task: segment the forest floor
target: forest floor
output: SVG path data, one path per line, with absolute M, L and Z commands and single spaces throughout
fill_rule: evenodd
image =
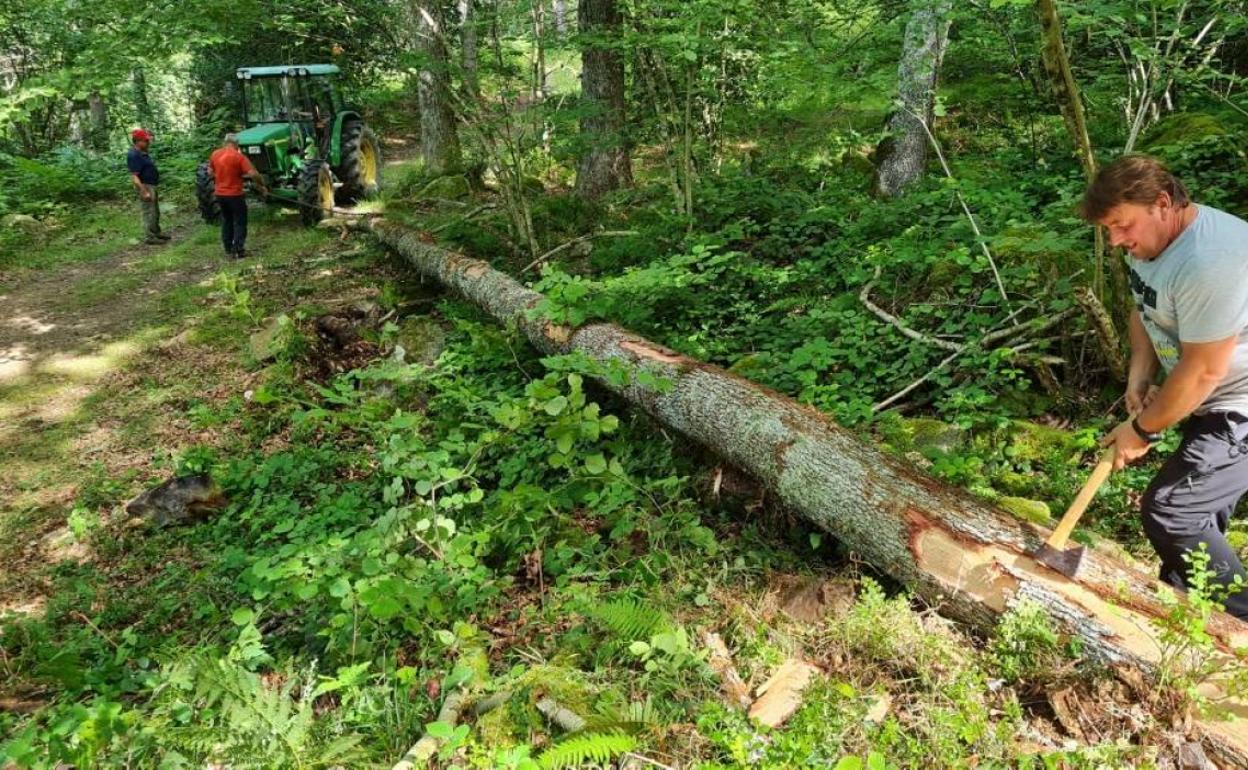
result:
M 389 766 L 433 719 L 446 682 L 479 653 L 478 674 L 512 702 L 448 742 L 441 761 L 476 767 L 523 767 L 530 750 L 548 765 L 598 750 L 633 768 L 657 762 L 679 767 L 1168 766 L 1185 734 L 1140 706 L 1139 682 L 1078 665 L 1078 653 L 1024 607 L 989 640 L 969 635 L 830 549 L 800 524 L 761 509 L 749 490 L 707 482 L 721 471 L 707 458 L 587 387 L 605 414 L 619 412 L 619 436 L 584 440 L 590 471 L 538 487 L 513 481 L 546 466 L 561 424 L 552 403 L 585 397 L 557 362 L 540 361 L 467 307 L 432 295 L 366 238 L 303 228 L 294 211 L 253 210 L 248 260 L 225 261 L 216 234 L 177 204 L 167 215 L 171 242 L 155 247 L 131 244 L 138 218 L 133 206 L 102 204 L 83 222 L 37 238 L 17 269 L 0 277 L 0 661 L 0 768 L 70 757 L 84 766 L 156 766 L 171 757 L 267 754 L 261 766 L 295 766 L 351 756 L 355 766 Z M 412 398 L 381 355 L 395 329 L 364 336 L 360 376 L 320 359 L 316 337 L 285 339 L 272 365 L 255 348 L 256 335 L 284 317 L 306 332 L 327 310 L 378 304 L 395 323 L 421 322 L 445 335 L 445 355 L 416 379 Z M 224 707 L 187 714 L 178 666 L 215 653 L 255 682 L 254 700 L 280 696 L 319 726 L 280 745 Z M 124 525 L 124 501 L 174 472 L 219 470 L 235 502 L 218 521 L 137 534 Z M 374 541 L 373 521 L 395 517 L 383 469 L 420 468 L 400 436 L 410 434 L 430 468 L 439 456 L 450 534 L 418 521 L 402 545 Z M 788 660 L 808 660 L 818 672 L 787 725 L 775 731 L 752 725 L 721 691 L 713 667 L 735 667 L 747 698 Z M 548 696 L 612 726 L 587 753 L 537 713 Z M 537 421 L 523 441 L 508 445 L 476 424 L 528 404 Z M 625 484 L 597 484 L 593 457 L 618 459 Z M 466 477 L 490 493 L 480 513 L 471 488 L 449 495 Z M 711 631 L 727 641 L 727 660 L 708 653 Z M 609 736 L 624 725 L 635 727 L 626 749 Z M 439 558 L 430 565 L 409 547 L 417 541 Z M 357 754 L 336 753 L 345 737 Z

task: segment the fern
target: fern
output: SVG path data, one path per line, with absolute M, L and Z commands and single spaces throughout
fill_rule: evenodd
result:
M 587 615 L 597 621 L 625 641 L 645 640 L 668 627 L 669 622 L 665 614 L 653 607 L 633 599 L 620 599 L 600 605 L 587 605 L 584 610 Z
M 633 701 L 620 708 L 609 705 L 599 705 L 596 713 L 585 718 L 586 725 L 585 729 L 592 732 L 622 732 L 630 734 L 637 734 L 649 728 L 661 725 L 662 719 L 651 701 L 648 697 L 645 701 Z
M 189 694 L 197 712 L 205 717 L 184 726 L 170 724 L 165 736 L 166 744 L 206 759 L 227 757 L 235 767 L 275 767 L 298 768 L 349 764 L 360 757 L 360 735 L 333 735 L 318 726 L 309 690 L 296 692 L 301 677 L 291 675 L 279 686 L 267 685 L 263 679 L 232 660 L 200 657 L 170 671 L 169 682 L 175 690 Z
M 562 768 L 577 767 L 590 762 L 601 764 L 605 764 L 619 755 L 632 750 L 636 747 L 636 740 L 628 735 L 617 733 L 598 733 L 576 736 L 551 747 L 542 753 L 538 759 L 540 767 L 544 770 L 562 770 Z

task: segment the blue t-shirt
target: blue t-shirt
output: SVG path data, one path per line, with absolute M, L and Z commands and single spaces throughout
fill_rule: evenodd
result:
M 130 172 L 137 175 L 142 183 L 150 185 L 157 185 L 159 181 L 159 175 L 156 165 L 149 155 L 135 147 L 130 147 L 127 158 L 127 165 Z
M 1248 414 L 1248 222 L 1225 212 L 1197 204 L 1197 217 L 1159 256 L 1148 262 L 1127 257 L 1134 300 L 1158 358 L 1168 374 L 1180 359 L 1182 343 L 1205 343 L 1236 337 L 1237 341 L 1227 375 L 1195 412 L 1201 414 L 1212 411 L 1234 411 Z

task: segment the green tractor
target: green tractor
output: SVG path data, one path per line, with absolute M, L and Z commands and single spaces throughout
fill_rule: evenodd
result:
M 313 225 L 330 213 L 336 203 L 349 203 L 375 194 L 380 186 L 381 158 L 377 138 L 358 112 L 344 106 L 334 80 L 340 68 L 331 64 L 239 68 L 235 76 L 241 81 L 246 129 L 238 133 L 241 150 L 265 180 L 275 200 L 298 206 L 304 224 Z M 206 162 L 197 169 L 196 186 L 199 211 L 206 222 L 218 221 L 220 214 Z

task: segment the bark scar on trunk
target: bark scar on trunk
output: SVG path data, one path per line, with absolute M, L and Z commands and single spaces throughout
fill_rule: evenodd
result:
M 644 359 L 656 361 L 663 363 L 677 365 L 690 363 L 685 357 L 673 351 L 642 341 L 631 340 L 620 343 L 619 347 L 628 352 L 638 359 Z
M 574 331 L 572 328 L 567 326 L 548 322 L 543 326 L 543 334 L 552 341 L 561 346 L 566 344 L 571 338 Z

